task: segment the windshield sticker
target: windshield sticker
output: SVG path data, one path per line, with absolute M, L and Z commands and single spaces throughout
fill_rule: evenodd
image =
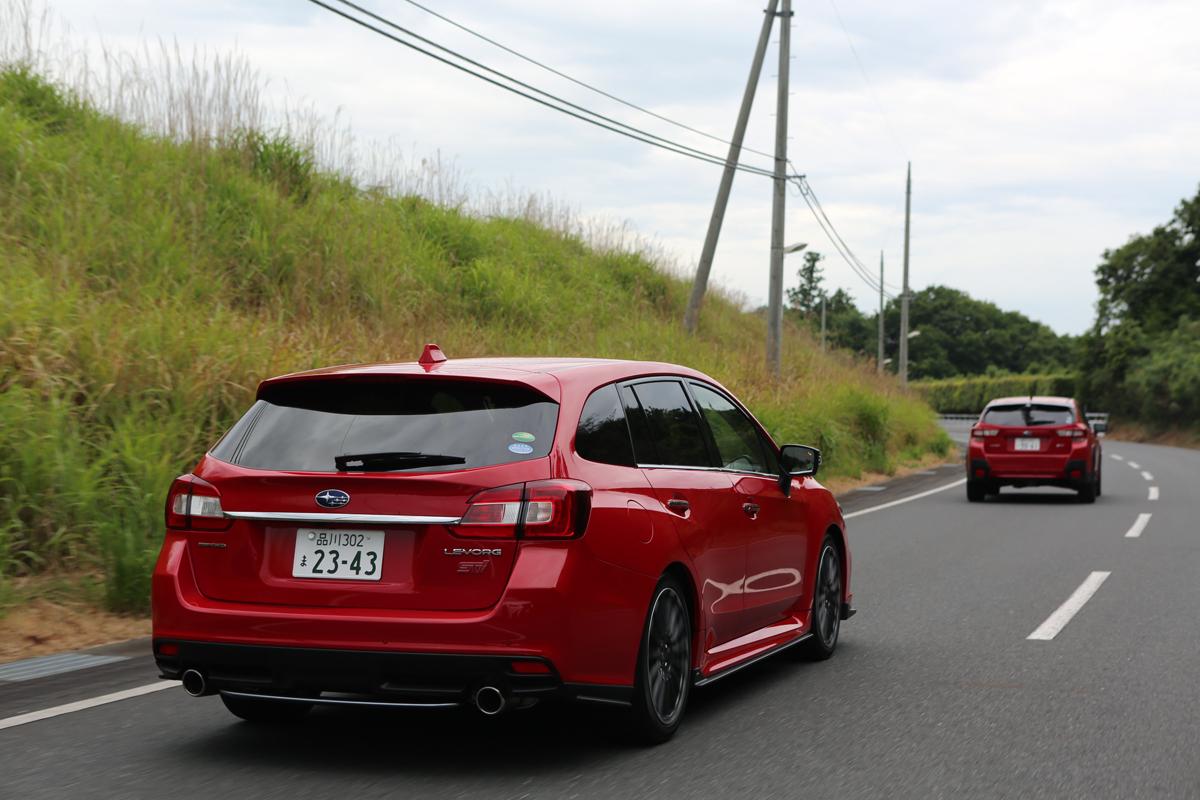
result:
M 508 446 L 509 451 L 515 454 L 526 455 L 534 452 L 534 448 L 528 444 L 520 443 L 513 443 Z
M 526 432 L 516 432 L 512 434 L 511 438 L 517 442 L 528 443 L 535 442 L 536 438 L 533 434 Z

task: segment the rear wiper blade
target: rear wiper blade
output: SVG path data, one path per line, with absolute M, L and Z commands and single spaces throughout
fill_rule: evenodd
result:
M 335 465 L 338 471 L 389 471 L 431 466 L 444 466 L 466 464 L 466 459 L 459 456 L 403 451 L 401 452 L 382 452 L 358 454 L 349 454 L 335 457 Z

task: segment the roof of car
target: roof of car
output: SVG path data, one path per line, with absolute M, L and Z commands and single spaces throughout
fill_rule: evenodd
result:
M 1022 395 L 992 399 L 987 405 L 989 407 L 997 405 L 1023 405 L 1027 403 L 1034 404 L 1061 405 L 1070 405 L 1075 402 L 1072 398 L 1057 396 L 1044 396 Z
M 578 358 L 493 357 L 489 358 L 451 358 L 439 363 L 393 362 L 342 365 L 282 375 L 264 380 L 259 387 L 260 394 L 264 387 L 281 383 L 325 377 L 344 378 L 348 377 L 437 376 L 452 378 L 473 378 L 482 380 L 530 385 L 555 399 L 560 397 L 559 387 L 583 385 L 589 387 L 639 376 L 660 374 L 693 377 L 716 383 L 713 379 L 693 369 L 669 363 L 610 359 Z

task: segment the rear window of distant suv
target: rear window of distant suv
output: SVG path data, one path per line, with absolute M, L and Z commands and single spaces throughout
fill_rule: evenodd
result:
M 214 458 L 251 469 L 290 471 L 431 472 L 477 468 L 545 457 L 549 452 L 560 406 L 530 388 L 489 382 L 418 380 L 379 381 L 327 380 L 301 380 L 267 387 L 258 401 L 210 452 Z
M 1075 422 L 1075 417 L 1071 408 L 1062 405 L 1040 404 L 996 405 L 985 410 L 982 421 L 984 423 L 998 426 L 1021 427 L 1054 426 L 1068 425 Z

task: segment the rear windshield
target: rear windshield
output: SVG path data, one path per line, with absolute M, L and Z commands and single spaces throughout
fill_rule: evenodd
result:
M 457 470 L 535 459 L 548 455 L 558 415 L 558 405 L 532 390 L 510 385 L 460 381 L 431 381 L 358 382 L 342 381 L 302 381 L 271 386 L 211 452 L 214 458 L 253 469 L 329 472 L 339 472 L 338 460 L 353 456 L 371 456 L 357 466 L 358 471 L 391 471 L 422 472 Z
M 991 425 L 1020 427 L 1055 426 L 1072 424 L 1075 420 L 1072 410 L 1067 406 L 1039 404 L 1023 405 L 999 405 L 988 408 L 983 415 L 983 422 Z

